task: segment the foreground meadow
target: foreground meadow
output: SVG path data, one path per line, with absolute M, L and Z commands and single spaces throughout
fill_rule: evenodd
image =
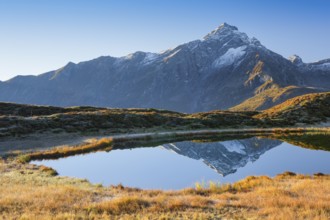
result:
M 177 191 L 144 190 L 123 187 L 122 185 L 105 187 L 99 184 L 91 184 L 85 180 L 57 176 L 55 171 L 47 167 L 18 162 L 14 160 L 0 160 L 0 219 L 7 219 L 175 219 L 236 219 L 257 219 L 261 218 L 274 219 L 330 219 L 330 175 L 316 174 L 312 176 L 299 175 L 289 172 L 270 178 L 265 176 L 255 177 L 250 177 L 230 185 L 223 185 L 214 183 L 202 184 L 196 184 L 196 188 Z

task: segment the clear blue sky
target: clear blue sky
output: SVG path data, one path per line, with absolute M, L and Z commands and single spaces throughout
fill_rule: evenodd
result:
M 306 63 L 330 57 L 330 0 L 264 0 L 161 0 L 60 0 L 0 0 L 0 80 L 5 80 L 17 75 L 38 74 L 64 66 L 68 61 L 79 62 L 95 58 L 102 55 L 121 56 L 140 50 L 145 51 L 158 52 L 192 40 L 199 39 L 224 22 L 237 26 L 242 31 L 259 39 L 263 45 L 285 57 L 294 54 L 299 54 Z

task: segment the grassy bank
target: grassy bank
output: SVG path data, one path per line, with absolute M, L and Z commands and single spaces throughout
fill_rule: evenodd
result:
M 112 142 L 112 138 L 103 138 L 99 140 L 95 140 L 90 143 L 78 145 L 76 146 L 65 146 L 51 149 L 51 150 L 42 151 L 38 151 L 30 153 L 23 154 L 17 157 L 17 161 L 21 163 L 25 163 L 29 162 L 33 160 L 52 159 L 62 158 L 65 157 L 93 152 L 100 151 L 106 151 L 111 150 L 113 141 Z
M 136 146 L 152 146 L 169 142 L 186 141 L 184 140 L 210 139 L 210 141 L 221 141 L 246 138 L 256 136 L 268 138 L 277 138 L 285 141 L 288 140 L 292 143 L 298 143 L 298 141 L 294 142 L 294 140 L 301 140 L 298 138 L 306 136 L 303 141 L 313 139 L 312 142 L 322 142 L 324 146 L 321 148 L 319 143 L 315 145 L 320 149 L 324 149 L 330 150 L 325 146 L 327 143 L 327 138 L 330 133 L 330 128 L 265 128 L 263 129 L 233 129 L 211 130 L 172 131 L 164 132 L 145 133 L 137 134 L 130 134 L 118 135 L 106 138 L 94 139 L 89 140 L 88 143 L 84 143 L 73 146 L 65 146 L 53 148 L 42 151 L 36 151 L 32 148 L 29 152 L 22 154 L 16 152 L 6 156 L 9 157 L 17 156 L 17 161 L 24 163 L 30 162 L 31 160 L 54 159 L 93 152 L 100 151 L 109 151 L 114 148 L 120 149 L 127 148 L 132 148 Z M 319 138 L 325 136 L 321 141 L 313 136 L 317 135 Z M 311 146 L 314 143 L 310 143 Z
M 0 160 L 0 218 L 5 219 L 21 218 L 26 219 L 138 219 L 171 219 L 175 218 L 186 219 L 245 218 L 290 219 L 330 219 L 330 176 L 324 175 L 305 176 L 288 173 L 273 178 L 265 177 L 250 177 L 230 185 L 221 185 L 212 183 L 204 188 L 199 185 L 195 188 L 176 191 L 142 190 L 120 186 L 104 187 L 98 184 L 93 185 L 84 180 L 56 176 L 46 168 L 28 164 L 19 164 L 9 160 Z
M 330 151 L 330 131 L 329 128 L 327 132 L 327 130 L 321 130 L 317 132 L 306 132 L 293 134 L 289 133 L 281 134 L 282 135 L 276 134 L 272 134 L 271 136 L 267 136 L 265 137 L 280 140 L 291 144 L 297 146 L 310 149 L 319 150 Z

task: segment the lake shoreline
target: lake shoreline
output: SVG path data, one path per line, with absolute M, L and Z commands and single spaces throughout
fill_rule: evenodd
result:
M 116 143 L 149 141 L 172 138 L 173 140 L 184 137 L 190 138 L 217 134 L 221 136 L 242 134 L 249 135 L 259 135 L 278 134 L 283 135 L 313 133 L 329 133 L 329 128 L 296 128 L 292 128 L 240 129 L 225 129 L 155 132 L 132 134 L 124 134 L 109 136 L 95 136 L 84 141 L 82 146 L 91 145 L 84 149 L 69 146 L 43 151 L 33 151 L 35 158 L 31 157 L 25 161 L 18 157 L 26 154 L 19 153 L 15 156 L 0 159 L 0 189 L 2 197 L 0 201 L 2 216 L 7 217 L 20 217 L 35 218 L 39 217 L 56 218 L 64 218 L 64 216 L 71 218 L 105 218 L 117 218 L 134 219 L 137 215 L 151 217 L 155 215 L 176 218 L 184 216 L 190 218 L 197 216 L 201 218 L 244 218 L 248 217 L 255 218 L 275 218 L 280 210 L 283 211 L 283 204 L 292 208 L 286 212 L 293 218 L 313 218 L 318 217 L 326 219 L 330 214 L 324 207 L 330 207 L 326 195 L 330 195 L 330 176 L 326 174 L 304 175 L 295 174 L 290 172 L 271 178 L 264 176 L 255 177 L 251 176 L 232 184 L 219 185 L 215 184 L 203 187 L 173 191 L 159 190 L 144 190 L 126 187 L 121 185 L 105 187 L 99 184 L 92 184 L 86 180 L 68 177 L 57 176 L 57 172 L 51 168 L 43 166 L 39 166 L 27 163 L 32 159 L 52 158 L 54 155 L 58 157 L 69 156 L 79 153 L 87 153 L 91 150 L 111 150 L 112 140 Z M 54 197 L 59 198 L 55 203 L 51 204 L 47 201 Z M 251 200 L 256 201 L 263 197 L 264 204 L 255 202 L 247 203 Z M 16 204 L 21 204 L 22 210 L 15 209 Z M 72 201 L 69 203 L 63 202 L 63 205 L 58 201 Z M 25 202 L 24 198 L 29 198 L 29 203 Z M 20 197 L 17 197 L 17 192 L 20 192 Z M 40 199 L 40 194 L 45 199 Z M 322 201 L 315 205 L 316 201 Z M 70 151 L 75 148 L 76 152 Z M 34 208 L 39 206 L 43 208 Z

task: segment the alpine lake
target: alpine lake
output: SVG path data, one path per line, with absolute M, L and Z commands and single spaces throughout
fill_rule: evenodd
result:
M 330 135 L 323 133 L 314 134 L 265 136 L 243 136 L 194 138 L 193 136 L 185 140 L 166 140 L 122 143 L 113 145 L 111 150 L 94 152 L 51 160 L 31 161 L 32 164 L 48 166 L 56 170 L 60 176 L 68 176 L 86 179 L 92 183 L 106 186 L 122 184 L 124 186 L 145 189 L 151 189 L 174 190 L 192 187 L 197 183 L 204 185 L 208 185 L 210 181 L 219 184 L 232 183 L 249 176 L 256 176 L 265 175 L 271 177 L 288 171 L 299 174 L 312 175 L 318 173 L 330 174 Z

